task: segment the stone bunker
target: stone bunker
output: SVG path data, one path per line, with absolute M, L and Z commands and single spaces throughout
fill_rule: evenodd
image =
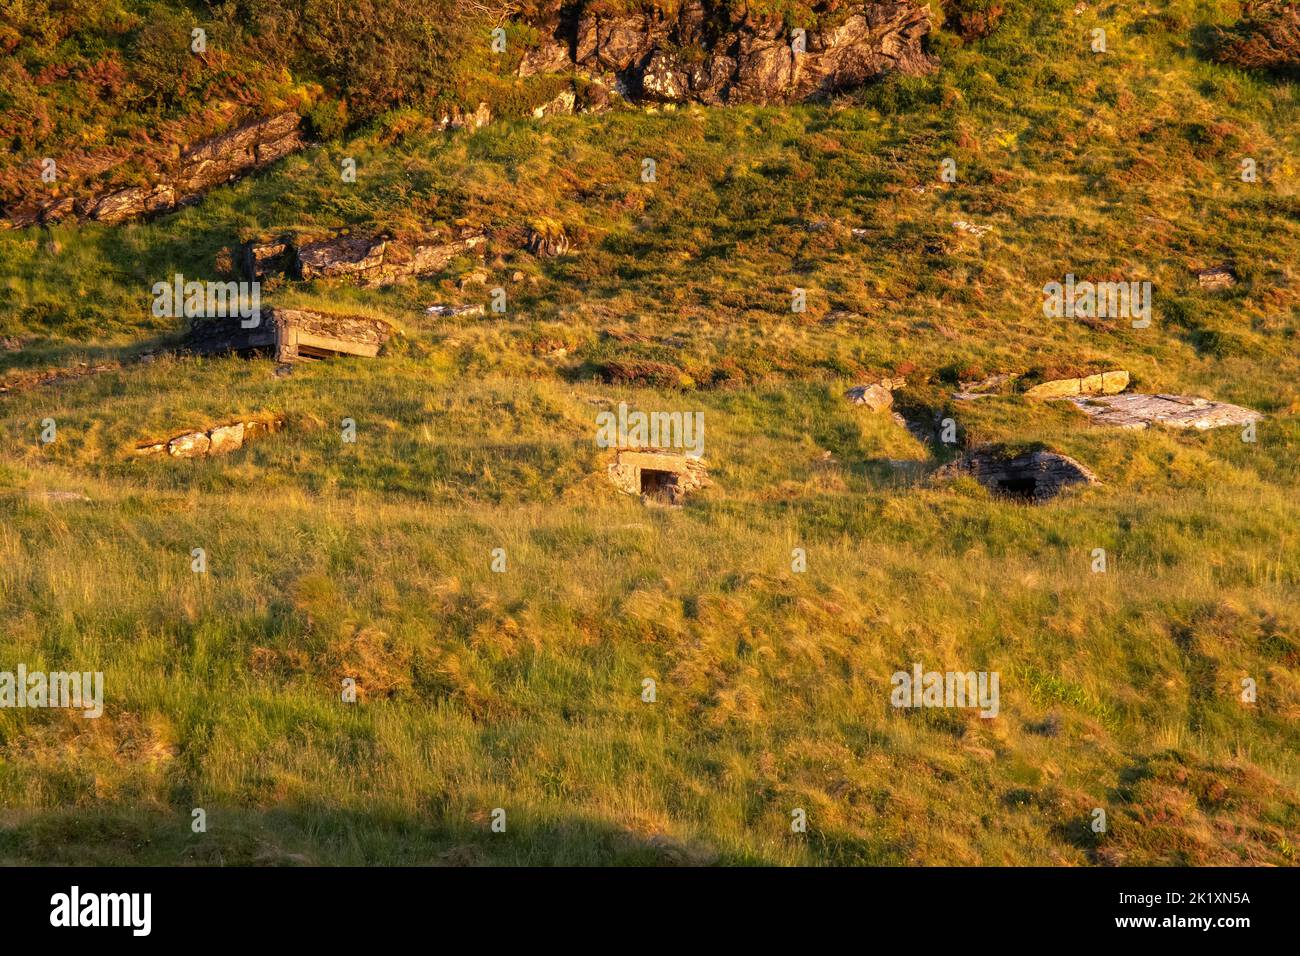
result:
M 256 327 L 245 329 L 238 317 L 213 319 L 203 318 L 194 320 L 183 346 L 189 353 L 201 355 L 229 353 L 273 352 L 277 361 L 283 363 L 318 359 L 336 355 L 375 357 L 395 331 L 386 321 L 369 317 L 333 314 L 307 310 L 272 308 L 263 310 L 262 320 Z
M 609 476 L 616 488 L 627 494 L 640 496 L 644 502 L 680 505 L 688 494 L 708 485 L 707 467 L 702 460 L 677 452 L 654 449 L 624 449 L 616 452 L 614 461 L 608 467 Z
M 1041 503 L 1055 497 L 1067 486 L 1077 484 L 1091 485 L 1100 483 L 1095 474 L 1078 462 L 1067 456 L 1041 449 L 1014 454 L 999 446 L 986 446 L 969 452 L 956 461 L 940 470 L 939 474 L 949 476 L 968 474 L 996 495 L 1033 503 Z

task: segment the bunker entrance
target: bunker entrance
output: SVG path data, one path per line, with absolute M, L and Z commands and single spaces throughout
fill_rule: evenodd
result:
M 672 451 L 635 448 L 618 450 L 613 461 L 608 466 L 609 478 L 622 493 L 638 496 L 645 502 L 681 505 L 689 495 L 708 484 L 705 462 Z
M 993 489 L 996 493 L 1009 497 L 1025 500 L 1033 500 L 1039 497 L 1037 479 L 1032 476 L 1009 476 L 995 480 Z
M 1068 485 L 1098 483 L 1096 476 L 1080 463 L 1066 456 L 1042 449 L 1018 454 L 1009 454 L 1002 447 L 986 446 L 968 453 L 943 471 L 969 474 L 997 496 L 1012 500 L 1037 504 L 1052 499 Z
M 640 471 L 640 490 L 641 494 L 653 500 L 674 504 L 679 501 L 681 494 L 677 473 L 669 471 L 643 468 Z

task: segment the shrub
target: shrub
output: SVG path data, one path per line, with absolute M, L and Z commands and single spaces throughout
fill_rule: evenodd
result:
M 1005 12 L 1004 4 L 995 0 L 944 0 L 942 7 L 945 19 L 945 25 L 958 33 L 965 42 L 972 42 L 986 37 L 992 34 L 1000 22 Z
M 1244 17 L 1233 26 L 1216 30 L 1212 55 L 1216 61 L 1246 69 L 1263 69 L 1282 73 L 1300 74 L 1300 5 L 1285 0 L 1258 0 L 1247 5 Z

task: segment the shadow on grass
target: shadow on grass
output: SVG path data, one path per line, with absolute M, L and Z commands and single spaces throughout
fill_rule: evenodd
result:
M 505 832 L 492 832 L 487 810 L 481 823 L 440 821 L 437 806 L 423 820 L 382 809 L 367 813 L 316 805 L 260 811 L 208 808 L 205 833 L 192 833 L 190 814 L 124 810 L 53 811 L 12 818 L 0 827 L 0 865 L 45 865 L 322 866 L 339 865 L 520 866 L 647 866 L 772 865 L 772 861 L 759 855 L 720 853 L 705 845 L 679 841 L 666 835 L 637 832 L 603 821 L 574 816 L 558 820 L 507 820 Z M 847 849 L 850 859 L 862 855 Z

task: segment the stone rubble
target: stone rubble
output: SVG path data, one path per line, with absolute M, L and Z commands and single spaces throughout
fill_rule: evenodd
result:
M 143 457 L 166 454 L 172 457 L 185 458 L 211 457 L 228 454 L 244 446 L 248 442 L 268 433 L 280 430 L 284 424 L 284 418 L 254 418 L 200 431 L 185 432 L 166 441 L 145 442 L 136 446 L 134 455 Z

